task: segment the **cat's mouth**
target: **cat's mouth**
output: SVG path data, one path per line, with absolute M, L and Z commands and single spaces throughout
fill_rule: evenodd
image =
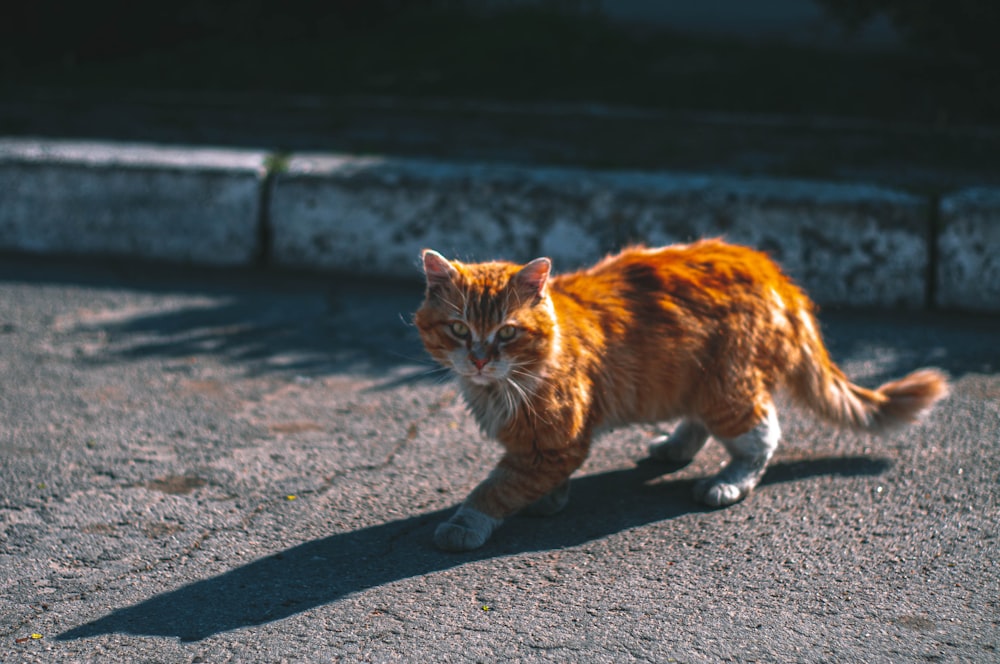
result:
M 465 374 L 464 377 L 471 383 L 484 386 L 494 384 L 498 381 L 497 377 L 476 372 L 478 373 Z
M 500 367 L 495 367 L 491 364 L 481 368 L 465 367 L 458 372 L 463 379 L 473 384 L 481 386 L 488 386 L 495 385 L 503 381 L 503 376 Z
M 457 360 L 451 363 L 451 367 L 454 373 L 462 380 L 478 386 L 491 386 L 504 382 L 506 374 L 505 366 L 492 362 L 484 363 L 483 366 L 475 366 L 470 362 L 466 362 L 462 360 Z

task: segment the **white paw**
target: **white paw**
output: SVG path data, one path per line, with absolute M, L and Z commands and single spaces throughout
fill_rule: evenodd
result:
M 712 507 L 723 507 L 739 502 L 750 492 L 737 485 L 720 481 L 713 478 L 698 482 L 695 486 L 694 493 L 696 500 Z
M 463 505 L 448 521 L 439 525 L 435 531 L 434 542 L 438 548 L 448 551 L 469 551 L 482 546 L 502 521 L 489 516 L 477 510 Z

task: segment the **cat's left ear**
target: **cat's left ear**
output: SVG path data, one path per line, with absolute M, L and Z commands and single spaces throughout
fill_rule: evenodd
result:
M 551 271 L 551 259 L 542 257 L 535 259 L 524 266 L 515 274 L 514 279 L 519 291 L 533 301 L 545 296 L 545 288 Z
M 429 249 L 425 249 L 422 253 L 423 266 L 428 286 L 440 285 L 450 283 L 457 274 L 457 271 L 445 257 L 433 250 Z

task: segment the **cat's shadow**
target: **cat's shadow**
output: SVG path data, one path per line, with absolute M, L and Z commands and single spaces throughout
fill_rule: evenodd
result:
M 224 632 L 279 620 L 367 589 L 460 566 L 470 562 L 524 553 L 571 547 L 654 522 L 666 522 L 686 514 L 707 511 L 691 500 L 692 480 L 654 481 L 675 468 L 646 459 L 634 467 L 574 478 L 570 504 L 561 514 L 546 518 L 517 517 L 509 520 L 483 548 L 463 555 L 436 551 L 431 544 L 433 528 L 455 509 L 440 510 L 307 542 L 219 575 L 156 596 L 60 634 L 58 640 L 70 640 L 114 633 L 172 637 L 193 642 Z M 886 459 L 851 456 L 772 464 L 763 481 L 764 485 L 798 480 L 821 475 L 862 476 L 883 474 L 891 465 Z

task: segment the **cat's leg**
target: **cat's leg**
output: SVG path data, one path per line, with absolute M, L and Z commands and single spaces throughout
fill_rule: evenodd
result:
M 564 451 L 554 454 L 505 455 L 488 477 L 473 490 L 458 511 L 447 521 L 439 525 L 434 534 L 434 542 L 441 549 L 452 551 L 465 551 L 478 548 L 483 545 L 505 518 L 554 493 L 550 508 L 568 500 L 568 478 L 582 463 L 586 456 L 586 448 L 571 452 Z
M 686 464 L 690 462 L 705 444 L 709 436 L 709 431 L 705 425 L 695 420 L 684 418 L 669 436 L 661 436 L 652 440 L 649 446 L 649 453 L 652 458 L 661 461 Z
M 570 482 L 568 479 L 552 491 L 523 509 L 521 513 L 531 516 L 550 516 L 555 514 L 562 510 L 568 504 L 570 493 Z
M 778 445 L 781 433 L 775 409 L 769 401 L 762 409 L 762 415 L 756 424 L 748 431 L 734 437 L 717 436 L 725 446 L 731 457 L 730 463 L 716 476 L 698 482 L 695 487 L 695 498 L 709 506 L 718 507 L 734 504 L 745 498 L 758 484 L 764 475 L 768 463 Z

